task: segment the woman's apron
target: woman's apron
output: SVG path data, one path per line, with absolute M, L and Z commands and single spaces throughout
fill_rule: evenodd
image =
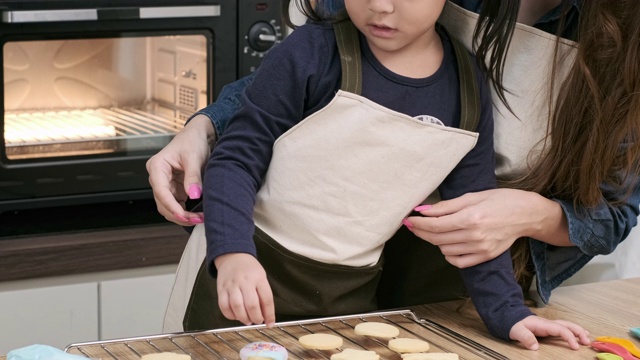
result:
M 384 261 L 382 254 L 386 241 L 397 233 L 404 238 L 416 238 L 408 231 L 399 231 L 403 219 L 432 193 L 465 155 L 476 145 L 478 133 L 428 123 L 388 109 L 349 91 L 361 92 L 361 66 L 357 31 L 349 21 L 335 25 L 343 72 L 342 88 L 327 106 L 305 119 L 277 139 L 273 148 L 273 156 L 263 184 L 257 195 L 254 216 L 256 227 L 254 238 L 258 259 L 265 269 L 273 293 L 277 321 L 368 312 L 379 309 L 377 293 Z M 198 245 L 188 244 L 180 264 L 178 274 L 187 266 L 200 265 L 193 283 L 178 276 L 166 318 L 176 324 L 181 312 L 171 312 L 175 292 L 192 289 L 184 314 L 183 329 L 165 326 L 165 331 L 198 330 L 242 325 L 222 317 L 218 306 L 215 280 L 207 274 L 204 264 L 204 227 L 199 224 L 191 236 L 199 238 Z M 418 289 L 437 283 L 441 285 L 431 291 L 437 300 L 451 288 L 458 295 L 463 288 L 456 269 L 447 264 L 437 248 L 427 245 L 420 254 L 398 253 L 401 258 L 419 257 L 419 264 L 438 281 L 408 277 L 394 279 L 398 284 L 411 280 L 410 287 Z M 470 56 L 462 46 L 455 43 L 462 97 L 461 126 L 475 129 L 479 116 L 479 96 Z M 441 267 L 447 267 L 454 280 L 435 272 Z M 421 246 L 427 243 L 418 239 Z

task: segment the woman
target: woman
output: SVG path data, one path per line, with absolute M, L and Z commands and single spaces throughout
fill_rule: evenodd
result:
M 526 236 L 536 239 L 530 242 L 542 300 L 548 300 L 550 291 L 584 265 L 593 255 L 612 251 L 636 223 L 640 193 L 632 176 L 625 176 L 625 191 L 615 191 L 613 177 L 604 174 L 618 173 L 637 174 L 635 166 L 639 150 L 630 145 L 627 162 L 618 162 L 602 169 L 598 178 L 586 173 L 578 179 L 568 178 L 571 185 L 589 184 L 590 194 L 602 187 L 604 199 L 583 199 L 584 194 L 562 193 L 562 197 L 555 198 L 557 189 L 528 189 L 524 185 L 519 187 L 528 190 L 500 189 L 470 194 L 460 198 L 436 204 L 429 209 L 422 208 L 423 218 L 410 217 L 413 232 L 439 246 L 449 262 L 460 267 L 468 267 L 492 258 L 512 245 L 517 238 Z M 184 226 L 201 222 L 202 214 L 184 211 L 186 197 L 197 198 L 201 195 L 200 171 L 209 154 L 209 145 L 215 141 L 216 133 L 223 130 L 224 112 L 230 107 L 212 106 L 197 114 L 185 128 L 168 146 L 150 160 L 147 165 L 159 210 L 168 219 Z M 489 31 L 505 24 L 514 26 L 508 16 L 518 16 L 518 20 L 540 19 L 540 14 L 547 14 L 541 20 L 552 20 L 538 25 L 560 28 L 564 36 L 569 36 L 574 28 L 580 4 L 557 5 L 558 1 L 534 1 L 522 0 L 522 8 L 505 6 L 505 2 L 484 1 L 485 6 L 480 16 L 480 24 L 501 14 L 505 23 L 489 22 L 486 31 L 477 34 L 486 41 L 479 42 L 478 51 L 490 55 L 488 68 L 500 85 L 504 49 L 510 39 L 499 36 L 500 31 Z M 607 18 L 596 16 L 608 6 L 627 6 L 626 12 L 635 11 L 633 2 L 596 1 L 588 3 L 593 11 L 587 11 L 584 23 L 607 21 L 626 31 L 633 30 L 634 25 L 631 16 Z M 244 79 L 227 87 L 220 97 L 221 101 L 236 105 Z M 631 139 L 635 138 L 632 113 L 628 112 L 619 126 L 618 137 L 628 129 L 622 138 Z M 578 71 L 592 60 L 593 51 L 581 51 L 575 64 L 573 77 L 579 79 L 585 74 Z M 562 99 L 555 111 L 554 122 L 573 124 L 574 116 L 565 116 Z M 398 258 L 391 254 L 409 246 L 427 246 L 414 244 L 393 246 L 398 243 L 391 241 L 385 250 L 387 259 Z M 636 111 L 640 100 L 628 96 L 634 92 L 624 88 L 620 92 L 627 94 L 626 98 L 617 97 L 622 104 L 634 104 Z M 617 51 L 633 59 L 639 54 L 627 44 Z M 585 147 L 569 140 L 555 143 L 566 145 L 578 152 Z M 607 149 L 617 149 L 620 144 L 619 139 L 603 143 Z M 398 305 L 398 299 L 382 299 L 382 306 Z M 465 7 L 477 11 L 477 2 L 463 1 Z M 391 262 L 386 263 L 385 272 L 393 273 Z M 565 150 L 554 149 L 550 151 L 563 156 Z M 415 303 L 423 302 L 420 294 L 416 294 Z M 211 120 L 203 114 L 210 115 L 216 127 L 211 126 Z M 604 71 L 601 76 L 611 77 L 611 73 Z M 565 86 L 573 86 L 571 76 Z M 534 173 L 547 174 L 543 168 Z M 592 83 L 598 84 L 601 78 L 595 78 Z M 416 283 L 407 279 L 408 287 Z M 599 37 L 592 41 L 610 40 Z M 438 218 L 427 217 L 447 214 Z M 628 80 L 639 76 L 626 76 Z M 543 3 L 548 8 L 538 8 Z M 395 271 L 405 271 L 400 266 Z M 553 245 L 566 245 L 557 248 Z M 517 182 L 526 185 L 526 181 Z

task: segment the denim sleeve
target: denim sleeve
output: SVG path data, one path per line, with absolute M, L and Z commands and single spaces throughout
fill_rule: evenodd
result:
M 206 107 L 193 114 L 186 122 L 187 123 L 194 117 L 197 115 L 205 115 L 210 119 L 215 129 L 217 136 L 221 136 L 227 126 L 228 121 L 232 116 L 241 106 L 241 96 L 244 90 L 253 80 L 255 72 L 254 72 L 232 83 L 225 85 L 222 89 L 216 101 L 210 104 Z
M 536 272 L 538 293 L 546 304 L 549 300 L 551 291 L 573 275 L 591 260 L 595 255 L 605 255 L 614 251 L 618 244 L 624 240 L 638 221 L 640 198 L 640 184 L 636 178 L 628 182 L 632 190 L 629 196 L 621 203 L 614 206 L 605 200 L 592 209 L 576 208 L 571 200 L 552 199 L 560 204 L 568 220 L 569 236 L 575 247 L 557 247 L 530 238 L 531 253 Z M 603 192 L 609 201 L 617 199 L 624 199 L 627 192 L 614 191 L 610 186 L 602 185 Z

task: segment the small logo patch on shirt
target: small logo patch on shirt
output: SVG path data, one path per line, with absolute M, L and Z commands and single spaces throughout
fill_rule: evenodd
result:
M 421 121 L 426 122 L 437 125 L 444 126 L 443 122 L 438 119 L 438 118 L 428 115 L 417 115 L 419 116 L 415 116 L 414 118 Z

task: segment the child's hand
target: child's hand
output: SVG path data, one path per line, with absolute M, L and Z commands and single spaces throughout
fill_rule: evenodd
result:
M 244 253 L 231 253 L 216 257 L 215 262 L 218 273 L 217 282 L 218 304 L 224 316 L 229 319 L 239 321 L 246 325 L 265 323 L 269 327 L 275 323 L 275 315 L 273 297 L 270 286 L 267 279 L 265 270 L 254 256 Z
M 528 316 L 514 325 L 511 329 L 509 335 L 511 339 L 521 342 L 527 348 L 531 350 L 537 350 L 539 346 L 536 337 L 559 336 L 566 340 L 570 348 L 575 350 L 579 349 L 580 345 L 589 345 L 591 341 L 588 337 L 589 333 L 579 325 L 567 321 L 559 320 L 550 320 L 537 316 Z

